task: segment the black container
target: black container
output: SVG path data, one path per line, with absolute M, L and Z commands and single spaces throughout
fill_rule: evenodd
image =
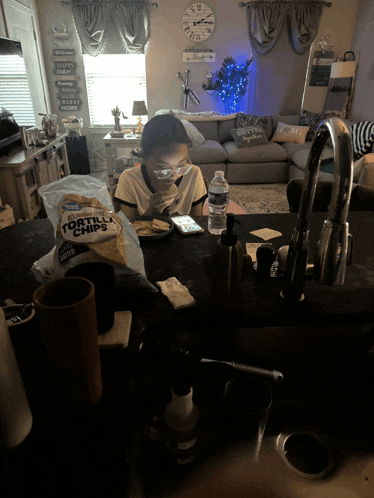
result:
M 98 335 L 102 334 L 110 330 L 114 324 L 114 313 L 115 309 L 114 304 L 114 291 L 115 287 L 114 272 L 114 268 L 108 264 L 100 262 L 91 262 L 89 263 L 82 263 L 68 270 L 65 274 L 66 277 L 80 277 L 85 278 L 91 281 L 95 288 L 95 295 Z

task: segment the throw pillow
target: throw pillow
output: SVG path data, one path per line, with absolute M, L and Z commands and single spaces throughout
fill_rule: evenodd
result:
M 244 128 L 235 129 L 229 130 L 234 140 L 238 147 L 247 147 L 255 145 L 263 145 L 269 143 L 264 133 L 264 131 L 261 125 L 255 125 Z
M 186 120 L 181 120 L 188 136 L 191 139 L 192 143 L 192 147 L 196 147 L 200 145 L 205 142 L 205 138 L 194 125 L 190 122 Z
M 243 128 L 254 125 L 261 125 L 264 131 L 266 138 L 268 139 L 271 137 L 273 128 L 273 120 L 272 116 L 263 116 L 249 115 L 239 112 L 237 116 L 237 128 Z
M 301 114 L 300 123 L 298 123 L 302 126 L 310 126 L 306 137 L 306 141 L 313 141 L 314 137 L 316 131 L 321 122 L 328 118 L 332 116 L 336 116 L 341 117 L 342 111 L 325 111 L 321 113 L 313 113 L 309 111 L 303 110 Z
M 367 121 L 363 121 L 358 123 L 353 124 L 350 128 L 350 132 L 352 139 L 352 143 L 354 156 L 354 160 L 358 159 L 371 151 L 374 141 L 374 122 Z
M 283 123 L 279 122 L 276 129 L 271 141 L 276 142 L 281 142 L 296 143 L 301 144 L 305 143 L 306 135 L 309 129 L 309 126 L 295 126 L 287 125 Z
M 306 136 L 306 141 L 312 141 L 314 137 L 314 135 L 319 125 L 323 120 L 324 118 L 324 114 L 322 113 L 314 113 L 304 110 L 303 110 L 301 114 L 300 122 L 300 126 L 307 126 L 310 128 L 309 129 Z

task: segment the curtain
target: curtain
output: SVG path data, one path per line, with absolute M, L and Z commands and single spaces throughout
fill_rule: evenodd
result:
M 298 5 L 293 6 L 287 17 L 288 33 L 291 45 L 295 52 L 300 55 L 306 52 L 310 47 L 318 33 L 319 26 L 322 15 L 323 7 L 321 4 L 309 4 L 302 5 L 298 4 Z
M 247 8 L 247 24 L 249 33 L 249 37 L 252 45 L 258 54 L 263 55 L 269 52 L 274 46 L 279 36 L 284 20 L 286 12 L 286 5 L 277 4 L 272 6 L 269 2 L 269 5 L 255 5 Z
M 255 3 L 247 6 L 247 22 L 249 38 L 254 49 L 260 55 L 265 55 L 273 49 L 282 30 L 283 26 L 287 23 L 289 40 L 294 51 L 300 55 L 304 54 L 310 47 L 318 32 L 320 20 L 322 15 L 323 3 L 315 2 L 311 4 L 307 1 L 295 0 L 295 5 L 277 0 L 273 3 L 272 0 Z
M 107 44 L 108 37 L 115 38 L 115 45 L 122 48 L 122 53 L 137 54 L 144 54 L 144 48 L 149 39 L 150 33 L 150 4 L 143 0 L 116 1 L 112 0 L 110 4 L 102 0 L 95 0 L 83 2 L 80 0 L 73 0 L 73 15 L 75 24 L 82 47 L 82 52 L 96 57 L 99 54 L 112 53 L 111 48 L 111 44 Z

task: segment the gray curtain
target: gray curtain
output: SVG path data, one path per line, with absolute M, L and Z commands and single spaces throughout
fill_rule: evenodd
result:
M 82 0 L 73 0 L 73 15 L 75 24 L 82 47 L 82 52 L 94 56 L 101 54 L 112 53 L 112 43 L 107 44 L 108 37 L 115 38 L 115 42 L 116 48 L 122 47 L 122 53 L 137 54 L 144 54 L 144 48 L 149 39 L 150 31 L 150 11 L 151 5 L 142 0 L 129 0 L 125 2 L 111 0 L 111 3 L 106 3 L 105 0 L 91 0 L 83 3 Z
M 247 24 L 249 33 L 249 37 L 252 45 L 258 54 L 263 55 L 269 52 L 274 46 L 278 38 L 281 31 L 286 13 L 286 5 L 277 4 L 272 6 L 269 2 L 269 5 L 255 5 L 247 8 Z
M 115 24 L 123 46 L 126 53 L 133 54 L 139 54 L 144 53 L 144 47 L 149 39 L 150 31 L 150 17 L 149 6 L 142 4 L 143 5 L 135 4 L 120 4 L 115 6 L 114 13 Z
M 287 16 L 288 32 L 291 45 L 297 54 L 301 55 L 307 51 L 310 47 L 318 33 L 319 26 L 322 15 L 323 7 L 322 5 L 305 3 L 305 5 L 300 5 L 300 4 L 293 6 Z
M 293 49 L 297 54 L 302 55 L 309 49 L 317 34 L 322 13 L 323 7 L 322 3 L 315 2 L 311 4 L 307 1 L 295 0 L 295 5 L 283 3 L 277 0 L 264 1 L 263 2 L 247 6 L 247 22 L 249 38 L 254 49 L 260 55 L 266 54 L 273 49 L 281 32 L 283 27 L 287 23 L 289 40 Z

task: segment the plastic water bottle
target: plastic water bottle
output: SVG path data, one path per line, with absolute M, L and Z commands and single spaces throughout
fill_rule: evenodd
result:
M 225 179 L 223 171 L 216 171 L 215 176 L 209 186 L 208 197 L 209 210 L 208 227 L 209 232 L 213 234 L 218 235 L 222 233 L 222 231 L 226 229 L 226 213 L 229 203 L 229 185 Z

